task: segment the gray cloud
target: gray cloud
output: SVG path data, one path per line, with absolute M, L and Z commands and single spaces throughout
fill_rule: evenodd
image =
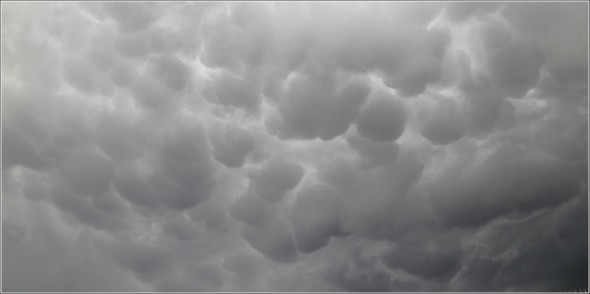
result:
M 256 171 L 251 175 L 252 179 L 252 185 L 254 186 L 257 193 L 261 198 L 271 203 L 281 202 L 285 196 L 286 193 L 294 188 L 301 180 L 305 172 L 304 168 L 294 162 L 286 161 L 278 159 L 274 159 L 265 164 L 261 169 Z
M 297 256 L 297 248 L 287 221 L 281 217 L 275 216 L 270 219 L 266 220 L 257 226 L 246 226 L 242 227 L 241 232 L 243 236 L 253 248 L 272 260 L 279 262 L 292 262 L 296 260 Z
M 116 23 L 121 32 L 130 33 L 145 30 L 156 20 L 157 14 L 153 11 L 154 7 L 151 5 L 144 3 L 104 3 L 102 6 L 103 10 L 107 13 L 109 17 L 113 19 Z
M 306 253 L 312 252 L 321 248 L 328 244 L 330 237 L 343 235 L 346 233 L 342 231 L 342 221 L 345 217 L 346 209 L 338 192 L 329 186 L 323 185 L 319 185 L 305 188 L 298 194 L 290 212 L 291 222 L 293 226 L 295 239 L 296 239 L 299 251 Z
M 434 112 L 424 125 L 420 133 L 431 142 L 436 145 L 446 145 L 462 138 L 466 131 L 466 124 L 465 119 L 457 106 L 452 103 L 446 103 L 442 102 L 437 104 Z
M 286 93 L 281 99 L 279 103 L 278 109 L 282 119 L 282 137 L 286 138 L 303 139 L 314 139 L 321 133 L 324 114 L 327 102 L 332 92 L 329 86 L 306 75 L 296 75 L 288 83 Z
M 253 85 L 250 85 L 247 81 L 228 72 L 223 71 L 218 78 L 215 79 L 213 85 L 216 101 L 217 102 L 223 105 L 229 105 L 247 110 L 255 110 L 258 106 L 260 102 L 260 97 Z
M 2 3 L 2 159 L 3 291 L 207 291 L 573 291 L 587 288 L 588 46 L 587 3 L 422 3 L 418 2 L 274 3 L 15 3 Z
M 399 150 L 397 143 L 393 142 L 375 142 L 357 135 L 352 135 L 347 138 L 347 142 L 350 147 L 358 153 L 357 165 L 363 169 L 370 169 L 389 164 L 396 160 Z
M 165 292 L 190 292 L 199 291 L 197 292 L 214 291 L 218 290 L 224 285 L 224 277 L 222 269 L 219 265 L 211 264 L 205 264 L 197 266 L 190 266 L 186 268 L 175 270 L 156 282 L 154 287 L 156 291 Z
M 223 130 L 216 130 L 209 133 L 209 135 L 213 149 L 213 154 L 216 160 L 228 167 L 233 168 L 238 168 L 243 165 L 247 156 L 253 151 L 256 146 L 255 138 L 246 130 L 232 126 L 231 126 Z
M 169 267 L 169 260 L 167 257 L 170 253 L 165 249 L 148 244 L 124 240 L 106 240 L 97 244 L 99 250 L 103 250 L 107 256 L 121 266 L 130 270 L 141 280 L 149 281 L 154 279 L 158 276 L 170 270 Z
M 404 130 L 407 114 L 401 101 L 397 97 L 379 93 L 366 105 L 362 108 L 356 121 L 358 133 L 362 136 L 371 140 L 379 142 L 395 140 L 401 136 Z
M 110 182 L 113 175 L 113 168 L 112 164 L 107 157 L 102 155 L 94 149 L 84 148 L 85 149 L 75 151 L 67 155 L 59 169 L 62 180 L 73 190 L 78 193 L 84 195 L 97 195 L 102 193 L 107 187 Z
M 460 244 L 457 244 L 457 240 L 445 240 L 449 237 L 437 238 L 436 244 L 430 240 L 432 236 L 426 237 L 423 235 L 415 239 L 405 240 L 394 245 L 396 246 L 383 252 L 381 259 L 386 266 L 393 268 L 400 268 L 408 273 L 428 280 L 435 279 L 443 281 L 447 281 L 453 277 L 461 262 L 461 249 Z
M 471 167 L 471 169 L 457 168 L 456 172 L 449 172 L 442 177 L 449 177 L 445 180 L 443 185 L 434 184 L 432 188 L 432 198 L 433 207 L 442 219 L 459 226 L 468 226 L 479 225 L 507 212 L 516 210 L 521 211 L 533 210 L 544 207 L 552 207 L 576 195 L 579 191 L 578 182 L 582 180 L 582 174 L 574 167 L 562 162 L 548 160 L 541 162 L 534 159 L 529 159 L 517 150 L 512 150 L 508 147 L 500 146 L 498 150 L 494 152 L 487 158 L 482 160 L 481 168 Z

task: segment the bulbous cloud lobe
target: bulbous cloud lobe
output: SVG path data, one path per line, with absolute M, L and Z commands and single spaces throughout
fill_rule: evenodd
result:
M 394 141 L 400 137 L 404 131 L 407 115 L 403 103 L 397 97 L 384 94 L 377 94 L 366 106 L 362 108 L 356 122 L 359 135 L 373 141 L 380 142 Z

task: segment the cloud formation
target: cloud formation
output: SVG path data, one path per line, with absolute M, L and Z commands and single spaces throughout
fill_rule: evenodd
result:
M 492 3 L 460 2 L 368 2 L 316 3 L 264 2 L 168 3 L 160 2 L 26 3 L 2 3 L 2 189 L 3 291 L 205 291 L 298 291 L 572 291 L 588 288 L 588 4 L 584 2 Z

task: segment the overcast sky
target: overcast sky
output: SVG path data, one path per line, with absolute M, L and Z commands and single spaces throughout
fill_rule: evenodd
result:
M 362 2 L 302 3 L 106 2 L 2 2 L 2 271 L 3 291 L 568 291 L 588 288 L 588 2 L 522 3 Z

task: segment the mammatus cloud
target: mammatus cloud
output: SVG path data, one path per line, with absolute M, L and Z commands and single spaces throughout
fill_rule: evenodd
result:
M 357 120 L 357 131 L 361 136 L 373 141 L 382 142 L 392 141 L 397 139 L 403 134 L 407 114 L 401 101 L 396 96 L 383 95 L 377 94 L 366 106 L 362 108 Z
M 568 291 L 588 288 L 588 4 L 584 2 L 495 3 L 455 2 L 235 3 L 167 2 L 19 3 L 2 3 L 2 279 L 3 291 L 286 291 Z

